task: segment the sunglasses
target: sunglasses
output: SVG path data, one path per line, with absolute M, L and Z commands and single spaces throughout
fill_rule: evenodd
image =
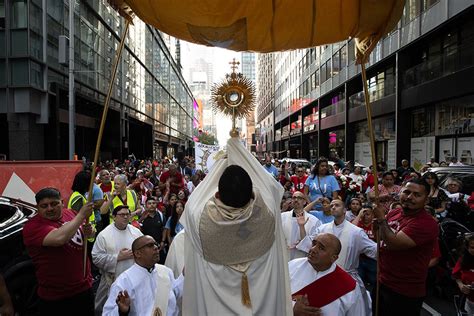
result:
M 142 249 L 146 247 L 147 248 L 151 248 L 155 247 L 155 246 L 159 248 L 159 244 L 156 242 L 151 242 L 146 244 L 145 244 L 142 246 L 136 249 L 137 250 L 138 250 Z

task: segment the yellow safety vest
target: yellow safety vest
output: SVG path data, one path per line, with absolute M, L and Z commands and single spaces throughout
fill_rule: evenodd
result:
M 81 198 L 84 206 L 87 202 L 87 200 L 83 195 L 76 191 L 74 191 L 70 197 L 69 201 L 68 202 L 68 209 L 72 209 L 72 205 L 73 205 Z M 95 228 L 95 216 L 94 211 L 93 211 L 89 218 L 89 221 L 94 228 Z M 87 239 L 90 241 L 94 241 L 96 239 L 93 237 Z
M 137 208 L 138 204 L 136 192 L 133 190 L 128 189 L 126 190 L 127 194 L 127 204 L 129 208 L 130 212 L 134 212 Z M 114 209 L 118 206 L 124 205 L 121 199 L 117 196 L 115 196 L 113 200 L 113 206 L 112 211 Z M 136 215 L 131 219 L 134 220 L 138 220 L 138 216 Z M 112 212 L 111 213 L 112 216 Z

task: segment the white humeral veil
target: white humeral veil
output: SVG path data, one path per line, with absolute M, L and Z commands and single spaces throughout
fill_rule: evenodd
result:
M 273 315 L 277 316 L 293 315 L 289 279 L 287 253 L 285 241 L 282 231 L 280 204 L 283 193 L 283 188 L 260 164 L 242 144 L 238 138 L 230 138 L 227 143 L 227 156 L 217 160 L 212 170 L 196 188 L 187 203 L 181 220 L 185 228 L 185 275 L 183 299 L 183 315 Z M 275 219 L 275 239 L 269 250 L 265 254 L 251 262 L 246 273 L 248 280 L 251 307 L 246 306 L 241 302 L 242 274 L 228 266 L 211 263 L 204 259 L 199 226 L 205 204 L 217 193 L 219 178 L 228 165 L 239 165 L 248 173 L 253 182 L 254 190 L 259 192 L 268 210 Z

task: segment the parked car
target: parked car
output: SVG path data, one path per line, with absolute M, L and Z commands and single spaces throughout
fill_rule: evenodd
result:
M 474 192 L 474 166 L 451 166 L 449 167 L 434 167 L 429 169 L 429 171 L 436 173 L 439 179 L 440 186 L 446 189 L 446 182 L 449 177 L 453 177 L 458 179 L 462 181 L 463 185 L 462 184 L 461 192 L 467 195 L 471 195 L 472 192 Z
M 298 165 L 302 165 L 306 171 L 307 169 L 311 170 L 312 169 L 312 165 L 308 160 L 304 159 L 282 158 L 284 159 L 281 159 L 282 163 L 284 161 L 289 163 L 290 165 L 293 163 L 295 163 L 298 167 Z
M 22 230 L 25 223 L 36 214 L 36 206 L 22 201 L 5 197 L 0 197 L 0 270 L 6 282 L 15 310 L 18 315 L 38 315 L 37 281 L 35 275 L 35 270 L 31 259 L 27 254 L 23 243 L 22 234 Z

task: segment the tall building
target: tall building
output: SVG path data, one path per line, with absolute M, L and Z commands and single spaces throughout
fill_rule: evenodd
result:
M 256 84 L 256 54 L 248 52 L 243 52 L 241 56 L 242 71 L 241 72 L 245 77 L 252 81 L 255 86 Z M 256 148 L 255 125 L 255 109 L 246 119 L 246 132 L 247 148 L 252 152 L 256 153 Z
M 0 145 L 0 154 L 7 154 L 7 159 L 68 159 L 68 150 L 68 63 L 60 63 L 60 36 L 69 36 L 68 14 L 70 1 L 63 0 L 46 2 L 37 0 L 0 0 L 0 131 L 2 138 Z M 174 45 L 175 53 L 171 54 L 160 32 L 146 25 L 136 17 L 129 31 L 117 73 L 101 148 L 101 159 L 123 158 L 133 153 L 137 157 L 144 157 L 172 155 L 177 151 L 186 149 L 192 136 L 193 97 L 173 57 L 179 56 L 179 45 Z M 93 157 L 104 102 L 110 79 L 115 56 L 125 24 L 123 19 L 104 1 L 75 1 L 74 29 L 75 125 L 75 151 L 78 156 Z
M 274 93 L 275 89 L 274 80 L 275 79 L 274 66 L 275 61 L 274 58 L 275 53 L 269 53 L 265 54 L 257 54 L 257 69 L 256 73 L 257 85 L 256 84 L 257 92 L 256 121 L 256 138 L 257 144 L 256 149 L 258 157 L 262 158 L 264 154 L 273 154 L 274 130 Z
M 215 136 L 217 135 L 216 124 L 216 115 L 213 111 L 210 103 L 211 91 L 211 87 L 214 79 L 213 64 L 201 58 L 194 60 L 188 70 L 189 77 L 187 81 L 190 82 L 190 87 L 193 94 L 196 98 L 198 100 L 200 117 L 198 118 L 199 128 L 212 134 Z
M 474 163 L 474 86 L 471 81 L 474 76 L 474 6 L 472 1 L 444 0 L 407 0 L 402 19 L 396 28 L 380 40 L 370 57 L 367 70 L 368 83 L 375 133 L 377 159 L 386 161 L 389 168 L 393 168 L 404 158 L 409 159 L 413 165 L 418 167 L 433 157 L 439 161 L 445 161 L 456 155 L 464 163 Z M 343 42 L 293 52 L 275 53 L 275 84 L 274 135 L 273 149 L 281 157 L 289 153 L 292 157 L 302 157 L 310 159 L 337 154 L 345 160 L 354 160 L 365 165 L 371 165 L 368 133 L 360 66 L 355 64 L 353 39 Z M 263 110 L 266 103 L 260 102 L 257 122 L 268 120 L 268 113 Z M 265 70 L 258 69 L 258 75 L 271 70 L 271 66 Z M 269 139 L 265 143 L 268 152 Z

